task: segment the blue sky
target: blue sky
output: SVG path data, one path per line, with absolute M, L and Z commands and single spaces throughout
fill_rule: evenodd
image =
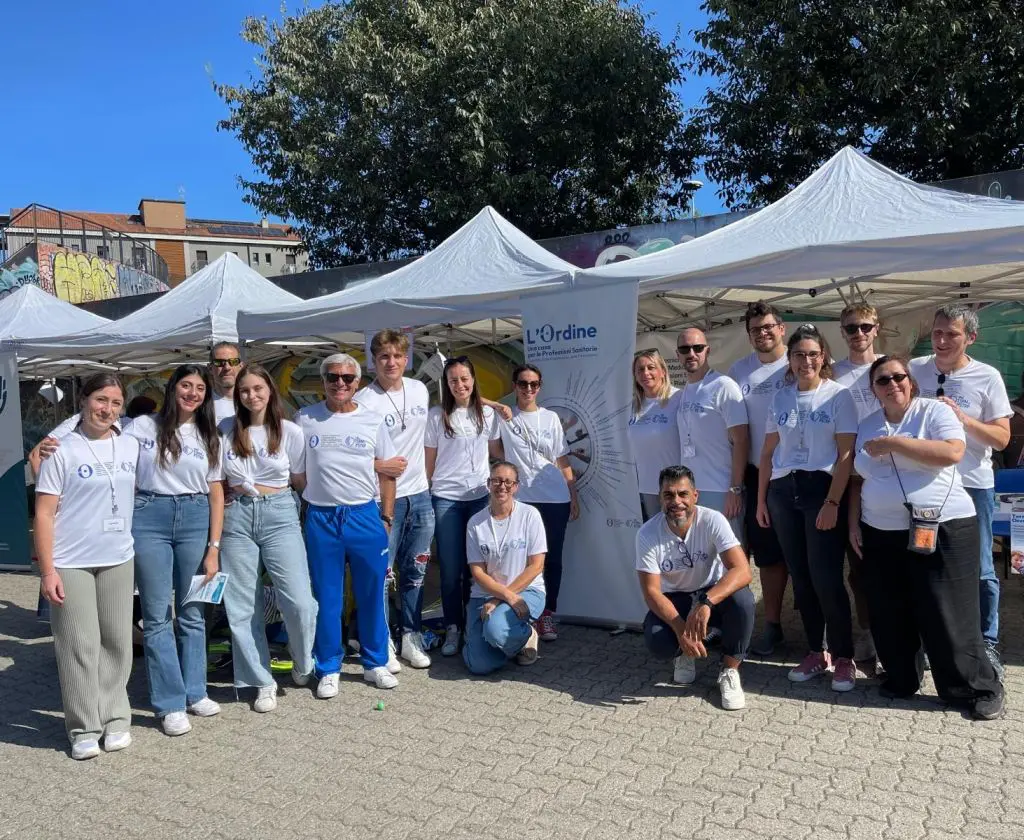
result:
M 34 202 L 69 210 L 134 212 L 140 197 L 177 198 L 184 192 L 190 218 L 256 219 L 256 211 L 244 203 L 236 176 L 252 174 L 250 161 L 233 135 L 215 129 L 225 110 L 210 81 L 241 83 L 254 69 L 254 53 L 238 36 L 245 15 L 279 16 L 280 0 L 176 0 L 172 2 L 131 2 L 83 3 L 79 0 L 41 0 L 5 4 L 2 54 L 7 78 L 3 126 L 0 130 L 0 211 Z M 680 30 L 689 45 L 689 32 L 703 24 L 698 0 L 644 0 L 638 5 L 655 15 L 653 23 L 668 38 Z M 696 208 L 703 213 L 719 212 L 722 206 L 709 185 L 697 194 Z M 705 89 L 701 79 L 689 81 L 681 90 L 686 105 L 694 105 Z

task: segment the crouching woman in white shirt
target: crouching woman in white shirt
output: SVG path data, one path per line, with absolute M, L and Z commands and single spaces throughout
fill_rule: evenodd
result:
M 500 669 L 513 655 L 521 665 L 532 665 L 537 660 L 539 635 L 530 622 L 539 617 L 544 609 L 546 594 L 543 573 L 547 543 L 542 518 L 534 507 L 515 500 L 519 477 L 517 468 L 511 463 L 502 461 L 492 466 L 489 480 L 489 505 L 470 519 L 466 537 L 467 556 L 473 584 L 467 615 L 467 626 L 463 657 L 469 672 L 484 675 Z
M 41 576 L 41 593 L 52 604 L 51 619 L 66 728 L 75 760 L 98 756 L 102 737 L 105 751 L 121 750 L 130 745 L 131 708 L 126 688 L 132 665 L 132 607 L 134 583 L 132 523 L 136 465 L 140 444 L 112 428 L 124 406 L 124 390 L 118 378 L 107 373 L 94 375 L 83 384 L 80 422 L 41 467 L 36 489 L 35 545 Z
M 317 605 L 312 593 L 303 537 L 295 501 L 289 489 L 290 481 L 300 491 L 304 488 L 305 443 L 301 428 L 285 419 L 277 387 L 267 371 L 259 364 L 249 364 L 240 370 L 234 390 L 235 416 L 221 422 L 224 477 L 237 499 L 225 511 L 221 564 L 228 577 L 223 599 L 232 635 L 232 658 L 235 687 L 255 687 L 258 693 L 253 708 L 260 713 L 272 711 L 277 706 L 277 685 L 270 671 L 270 656 L 265 629 L 263 585 L 259 572 L 261 562 L 271 578 L 287 632 L 293 663 L 293 681 L 305 686 L 313 670 L 312 649 L 316 625 Z
M 856 444 L 855 469 L 859 477 L 851 485 L 849 521 L 852 545 L 864 557 L 873 638 L 887 677 L 879 689 L 887 697 L 909 697 L 918 691 L 922 677 L 918 654 L 923 641 L 939 696 L 949 702 L 969 703 L 978 719 L 994 719 L 1003 711 L 1003 690 L 986 653 L 978 619 L 979 587 L 978 523 L 973 502 L 962 484 L 957 465 L 965 454 L 966 438 L 962 424 L 948 405 L 920 397 L 906 360 L 882 356 L 870 366 L 869 381 L 883 408 L 861 421 Z

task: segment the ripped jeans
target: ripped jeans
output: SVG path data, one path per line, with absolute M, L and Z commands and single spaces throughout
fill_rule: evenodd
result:
M 396 499 L 393 524 L 389 537 L 389 556 L 391 565 L 398 574 L 402 632 L 421 632 L 422 625 L 423 584 L 429 560 L 431 543 L 434 535 L 435 516 L 429 491 L 419 493 Z

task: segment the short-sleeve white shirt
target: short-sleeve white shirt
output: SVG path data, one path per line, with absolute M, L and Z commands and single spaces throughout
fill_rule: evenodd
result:
M 1013 412 L 1003 380 L 998 370 L 972 358 L 966 366 L 947 375 L 942 386 L 945 396 L 954 401 L 967 416 L 985 423 L 998 419 L 1011 417 Z M 964 486 L 968 488 L 994 488 L 994 474 L 991 461 L 992 448 L 983 445 L 968 433 L 965 454 L 958 467 Z M 939 371 L 934 362 L 934 356 L 912 359 L 910 369 L 919 386 L 922 396 L 935 398 L 937 392 Z
M 758 467 L 766 433 L 766 423 L 775 393 L 785 385 L 784 378 L 789 363 L 785 355 L 778 360 L 768 363 L 761 362 L 756 351 L 734 363 L 727 374 L 738 384 L 746 406 L 748 418 L 750 445 L 748 461 Z
M 61 423 L 46 436 L 60 440 L 72 432 L 76 430 L 81 420 L 81 413 L 75 413 Z M 131 422 L 130 420 L 124 418 L 114 421 L 113 428 L 118 431 L 122 431 L 123 423 Z
M 56 452 L 42 463 L 35 492 L 59 497 L 54 527 L 53 561 L 56 568 L 91 568 L 118 565 L 133 559 L 134 545 L 131 534 L 137 464 L 140 450 L 138 441 L 129 435 L 115 434 L 109 439 L 88 441 L 79 431 L 65 436 Z M 104 522 L 121 519 L 120 530 L 105 529 Z M 117 513 L 113 512 L 111 478 L 114 484 L 113 497 L 116 501 Z
M 863 480 L 861 495 L 861 520 L 878 530 L 908 530 L 909 514 L 904 505 L 905 500 L 920 508 L 941 509 L 940 521 L 974 517 L 976 513 L 973 502 L 962 486 L 961 478 L 955 466 L 934 467 L 901 455 L 873 457 L 863 450 L 866 442 L 880 437 L 895 436 L 929 440 L 966 440 L 964 429 L 949 406 L 929 399 L 915 398 L 900 424 L 888 424 L 881 409 L 860 422 L 855 451 L 854 468 Z
M 723 577 L 725 571 L 720 554 L 740 544 L 724 515 L 717 511 L 698 505 L 692 522 L 685 538 L 681 538 L 670 530 L 663 512 L 657 514 L 641 526 L 635 538 L 637 571 L 660 575 L 662 592 L 693 592 L 713 586 Z
M 498 420 L 506 458 L 518 468 L 520 483 L 518 500 L 529 503 L 562 503 L 570 501 L 570 493 L 564 476 L 556 463 L 557 458 L 567 455 L 569 451 L 559 415 L 549 409 L 541 408 L 534 412 L 522 412 L 516 407 L 510 421 Z
M 235 417 L 235 406 L 233 397 L 218 395 L 214 397 L 213 403 L 216 420 L 219 426 L 224 420 Z
M 529 557 L 547 552 L 546 536 L 542 520 L 538 511 L 529 505 L 516 500 L 512 513 L 505 520 L 495 520 L 491 515 L 489 506 L 473 515 L 468 522 L 466 542 L 468 564 L 483 564 L 487 574 L 503 585 L 508 585 L 524 571 Z M 545 592 L 543 573 L 539 573 L 527 588 Z M 474 580 L 471 597 L 490 597 Z
M 697 491 L 726 492 L 731 485 L 732 449 L 728 429 L 748 424 L 747 411 L 739 386 L 729 377 L 714 371 L 709 371 L 701 381 L 684 385 L 678 408 L 677 422 L 682 462 L 693 471 Z M 688 447 L 692 447 L 695 455 L 687 456 Z
M 359 404 L 375 412 L 382 417 L 395 449 L 395 455 L 407 458 L 406 470 L 396 479 L 396 498 L 402 498 L 423 492 L 428 489 L 424 458 L 424 441 L 429 405 L 429 393 L 425 385 L 418 380 L 403 377 L 402 388 L 396 391 L 385 392 L 377 381 L 357 392 L 353 399 Z
M 209 484 L 223 479 L 221 459 L 217 458 L 213 466 L 209 463 L 207 449 L 194 423 L 186 423 L 178 427 L 177 434 L 181 447 L 180 455 L 176 462 L 168 452 L 164 467 L 159 462 L 157 415 L 144 415 L 126 423 L 123 431 L 138 440 L 140 447 L 137 477 L 137 490 L 163 495 L 208 494 Z
M 495 412 L 488 406 L 483 407 L 483 425 L 478 431 L 475 415 L 465 408 L 456 408 L 449 418 L 453 436 L 446 436 L 443 420 L 443 409 L 436 405 L 429 412 L 424 442 L 426 447 L 436 449 L 435 463 L 430 488 L 432 494 L 444 499 L 459 501 L 475 500 L 487 495 L 487 481 L 489 474 L 489 441 L 499 439 L 500 435 Z
M 326 507 L 361 505 L 373 500 L 377 494 L 377 476 L 374 466 L 374 458 L 386 459 L 395 457 L 396 451 L 387 427 L 379 414 L 360 404 L 352 412 L 331 412 L 325 401 L 302 408 L 295 416 L 295 422 L 302 431 L 306 451 L 305 460 L 306 487 L 302 496 L 311 504 Z
M 856 365 L 848 359 L 833 364 L 833 375 L 836 382 L 849 390 L 857 410 L 858 422 L 882 408 L 872 390 L 869 375 L 872 362 Z
M 233 422 L 222 423 L 222 455 L 224 476 L 231 487 L 243 487 L 246 483 L 280 489 L 288 486 L 291 474 L 305 474 L 305 439 L 301 430 L 296 424 L 288 420 L 283 420 L 281 439 L 276 453 L 270 454 L 267 444 L 267 430 L 265 426 L 249 426 L 248 431 L 254 454 L 244 459 L 238 457 L 233 450 L 232 445 L 234 439 Z
M 677 415 L 682 391 L 672 386 L 668 399 L 664 403 L 656 398 L 644 398 L 639 414 L 630 417 L 627 433 L 636 469 L 640 493 L 655 494 L 659 493 L 658 482 L 660 471 L 667 466 L 680 464 L 680 445 L 677 427 Z
M 812 391 L 799 391 L 795 383 L 780 389 L 773 399 L 765 433 L 779 432 L 780 439 L 772 458 L 772 479 L 783 477 L 795 470 L 832 472 L 838 453 L 835 435 L 845 433 L 856 434 L 858 425 L 855 405 L 849 391 L 831 380 L 821 380 L 820 384 Z M 800 449 L 806 450 L 806 458 L 801 457 Z

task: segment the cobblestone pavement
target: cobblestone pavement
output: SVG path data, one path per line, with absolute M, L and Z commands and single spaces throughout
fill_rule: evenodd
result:
M 542 646 L 542 659 L 530 669 L 511 666 L 497 678 L 468 679 L 460 660 L 441 660 L 428 671 L 403 670 L 399 689 L 383 693 L 363 683 L 356 663 L 348 661 L 339 698 L 318 702 L 309 690 L 284 687 L 277 712 L 259 716 L 224 683 L 211 685 L 211 695 L 225 705 L 220 717 L 196 720 L 191 734 L 174 740 L 161 735 L 145 705 L 145 677 L 138 659 L 130 690 L 136 713 L 132 748 L 79 764 L 68 757 L 49 628 L 35 619 L 36 579 L 5 573 L 0 576 L 0 837 L 20 838 L 325 838 L 586 838 L 592 840 L 629 838 L 889 840 L 972 838 L 1019 840 L 1024 836 L 1024 645 L 1021 632 L 1024 585 L 1016 578 L 1003 588 L 1009 712 L 1000 722 L 976 723 L 938 704 L 930 685 L 924 697 L 907 702 L 883 701 L 869 682 L 846 695 L 833 694 L 825 682 L 795 687 L 786 680 L 786 663 L 800 653 L 798 629 L 791 623 L 789 658 L 745 664 L 746 711 L 720 711 L 713 667 L 702 666 L 697 684 L 688 689 L 670 685 L 671 667 L 648 661 L 637 633 L 612 636 L 601 630 L 563 626 L 560 641 Z

